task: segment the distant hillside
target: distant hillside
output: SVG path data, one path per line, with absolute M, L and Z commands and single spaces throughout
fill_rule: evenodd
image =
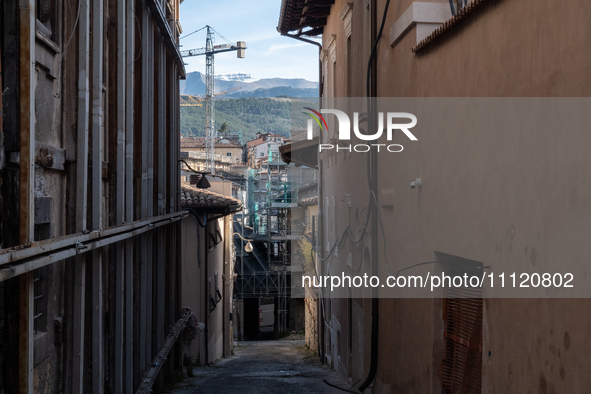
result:
M 215 123 L 216 129 L 220 128 L 224 122 L 227 122 L 227 129 L 231 132 L 237 132 L 241 130 L 243 134 L 243 141 L 253 140 L 258 132 L 280 134 L 289 137 L 291 132 L 292 100 L 285 98 L 267 98 L 216 99 L 215 104 L 216 118 Z M 181 135 L 186 136 L 204 136 L 205 122 L 205 112 L 203 107 L 181 107 Z M 305 120 L 298 119 L 305 117 L 300 110 L 293 111 L 298 120 L 298 124 L 305 124 Z M 309 106 L 309 102 L 297 100 L 298 106 Z
M 277 87 L 269 88 L 265 89 L 263 88 L 257 89 L 253 91 L 244 91 L 240 90 L 227 94 L 222 97 L 227 98 L 235 98 L 258 97 L 276 97 L 280 96 L 295 97 L 313 97 L 318 96 L 318 88 L 307 89 L 309 88 L 294 88 L 290 86 L 279 86 Z
M 258 89 L 268 89 L 280 87 L 298 89 L 313 89 L 316 91 L 312 94 L 308 94 L 309 97 L 317 96 L 318 83 L 299 78 L 290 79 L 280 78 L 254 79 L 249 74 L 243 73 L 234 73 L 236 74 L 219 75 L 215 77 L 215 91 L 218 92 L 232 89 L 236 87 L 241 87 L 241 91 L 232 93 L 256 91 Z M 205 94 L 205 75 L 199 72 L 194 72 L 187 74 L 187 80 L 180 80 L 180 90 L 181 94 L 196 95 L 201 95 Z M 237 97 L 247 97 L 238 95 Z M 280 95 L 286 93 L 277 93 Z M 271 97 L 271 94 L 266 95 Z

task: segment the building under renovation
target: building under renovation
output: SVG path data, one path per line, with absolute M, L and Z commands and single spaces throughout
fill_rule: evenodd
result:
M 0 392 L 7 393 L 130 393 L 155 388 L 180 365 L 180 350 L 164 340 L 178 336 L 173 327 L 180 317 L 180 219 L 188 214 L 179 211 L 179 78 L 184 78 L 183 62 L 178 50 L 180 0 L 141 0 L 128 2 L 111 0 L 23 0 L 3 2 L 0 11 L 2 106 L 0 142 L 0 243 Z M 165 343 L 169 347 L 168 362 L 151 364 Z
M 275 332 L 282 332 L 288 329 L 303 329 L 303 294 L 293 294 L 292 273 L 301 273 L 304 257 L 297 245 L 306 228 L 305 211 L 298 203 L 298 194 L 301 184 L 314 179 L 314 172 L 309 169 L 297 168 L 282 161 L 276 144 L 269 144 L 258 168 L 248 168 L 246 179 L 246 209 L 243 213 L 235 215 L 234 225 L 237 233 L 235 239 L 237 248 L 235 290 L 236 297 L 244 301 L 244 334 L 252 339 L 258 328 L 258 317 L 259 299 L 273 297 L 274 319 L 273 323 Z M 252 246 L 252 251 L 244 250 L 248 240 Z

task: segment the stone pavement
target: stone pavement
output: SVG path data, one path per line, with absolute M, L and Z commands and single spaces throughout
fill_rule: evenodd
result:
M 292 394 L 315 393 L 344 393 L 325 384 L 323 379 L 346 389 L 350 386 L 345 378 L 340 377 L 326 365 L 319 364 L 318 358 L 305 349 L 303 340 L 283 340 L 281 341 L 268 341 L 236 342 L 234 349 L 234 356 L 220 360 L 210 366 L 194 368 L 195 377 L 185 379 L 172 390 L 167 392 L 174 394 L 217 393 L 229 394 L 234 393 L 269 393 Z

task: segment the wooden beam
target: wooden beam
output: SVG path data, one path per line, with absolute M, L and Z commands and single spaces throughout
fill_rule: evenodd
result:
M 311 10 L 304 10 L 302 13 L 303 16 L 312 17 L 325 17 L 329 15 L 330 15 L 330 7 L 320 7 L 322 8 L 318 8 Z
M 110 6 L 116 5 L 117 25 L 116 32 L 117 41 L 116 98 L 116 117 L 117 131 L 115 205 L 115 225 L 124 224 L 125 219 L 126 163 L 126 124 L 127 120 L 126 113 L 126 69 L 127 61 L 126 56 L 127 43 L 126 14 L 127 6 L 125 1 L 111 1 Z M 116 244 L 115 251 L 115 329 L 114 358 L 115 364 L 112 369 L 114 376 L 113 388 L 115 392 L 124 393 L 125 337 L 125 264 L 126 242 Z
M 34 239 L 34 158 L 35 136 L 35 87 L 36 83 L 35 60 L 35 28 L 36 18 L 34 0 L 19 0 L 20 54 L 19 75 L 20 83 L 20 100 L 19 104 L 20 124 L 19 208 L 19 241 L 21 245 L 31 243 Z M 18 360 L 19 368 L 18 385 L 20 394 L 33 393 L 33 370 L 34 366 L 33 339 L 33 274 L 26 274 L 19 279 L 19 356 Z
M 157 141 L 158 145 L 158 154 L 157 167 L 158 171 L 157 186 L 157 214 L 161 215 L 165 213 L 166 204 L 165 200 L 166 192 L 166 144 L 165 140 L 167 103 L 166 98 L 166 70 L 167 72 L 166 60 L 167 54 L 166 47 L 162 39 L 158 39 L 158 48 L 157 52 L 158 62 L 158 136 Z M 161 344 L 164 338 L 165 320 L 165 277 L 165 241 L 162 231 L 158 231 L 156 235 L 156 279 L 157 283 L 156 296 L 156 343 Z
M 155 133 L 154 120 L 155 84 L 154 72 L 155 52 L 155 32 L 154 13 L 148 8 L 148 28 L 147 45 L 149 50 L 147 67 L 148 85 L 147 110 L 148 108 L 147 127 L 147 194 L 145 198 L 147 206 L 147 217 L 154 217 L 154 131 Z M 146 283 L 147 285 L 145 302 L 146 304 L 146 323 L 147 325 L 145 343 L 146 350 L 147 368 L 152 357 L 153 305 L 152 301 L 153 295 L 153 270 L 153 262 L 154 252 L 153 248 L 154 232 L 149 232 L 146 236 L 147 243 L 145 245 L 147 255 L 146 266 Z
M 103 46 L 104 40 L 104 9 L 103 0 L 93 0 L 92 21 L 92 110 L 92 202 L 92 228 L 96 230 L 103 227 L 102 219 L 103 191 L 102 185 L 103 179 L 103 137 L 104 129 L 103 68 L 104 50 Z M 103 315 L 103 287 L 102 250 L 93 250 L 92 255 L 92 303 L 93 307 L 92 314 L 92 387 L 93 393 L 102 394 L 104 390 Z
M 75 231 L 81 233 L 87 230 L 88 171 L 89 131 L 90 88 L 89 79 L 89 68 L 90 60 L 89 56 L 90 42 L 90 7 L 89 0 L 80 0 L 78 26 L 78 59 L 77 114 L 76 173 L 76 198 Z M 86 286 L 86 256 L 76 256 L 76 265 L 74 271 L 74 292 L 72 326 L 73 333 L 72 344 L 72 359 L 70 368 L 72 373 L 71 388 L 72 392 L 83 393 L 84 381 L 85 335 L 86 308 L 85 304 Z
M 134 88 L 135 75 L 134 71 L 136 56 L 135 33 L 136 29 L 135 0 L 120 1 L 126 4 L 126 25 L 131 27 L 126 31 L 126 98 L 125 161 L 125 223 L 132 223 L 134 218 L 134 182 L 133 178 L 134 170 Z M 133 298 L 134 294 L 133 287 L 134 280 L 133 276 L 134 258 L 133 240 L 126 240 L 125 245 L 125 359 L 124 392 L 129 393 L 133 392 L 134 362 L 134 354 L 133 349 L 134 345 L 133 324 L 134 311 Z
M 322 34 L 323 32 L 324 27 L 322 25 L 321 27 L 317 27 L 306 31 L 302 31 L 298 36 L 316 36 Z
M 308 21 L 307 19 L 306 23 L 301 27 L 313 27 L 311 28 L 325 26 L 327 22 L 327 18 L 325 16 L 324 18 L 320 18 L 312 21 Z
M 150 366 L 146 371 L 136 394 L 147 394 L 152 392 L 152 387 L 159 372 L 163 364 L 167 359 L 169 354 L 175 343 L 185 327 L 190 316 L 190 313 L 185 312 L 183 316 L 174 324 L 169 334 L 159 350 L 157 355 L 154 358 Z
M 35 87 L 36 83 L 35 60 L 35 2 L 31 0 L 20 0 L 20 122 L 20 189 L 19 193 L 20 209 L 19 215 L 20 219 L 19 234 L 20 244 L 26 244 L 32 242 L 34 238 L 34 163 L 35 141 Z
M 179 68 L 181 77 L 185 80 L 185 74 L 184 63 L 177 44 L 175 34 L 173 30 L 171 30 L 165 16 L 164 11 L 156 1 L 157 0 L 146 0 L 148 5 L 152 11 L 153 17 L 158 26 L 165 41 L 176 64 Z

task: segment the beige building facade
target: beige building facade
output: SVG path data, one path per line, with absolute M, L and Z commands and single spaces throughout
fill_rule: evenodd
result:
M 233 234 L 233 214 L 242 209 L 241 202 L 221 194 L 201 189 L 197 189 L 186 186 L 181 191 L 181 207 L 191 212 L 191 216 L 183 220 L 181 232 L 182 236 L 182 304 L 190 308 L 199 322 L 204 324 L 204 330 L 197 333 L 196 338 L 186 342 L 184 354 L 194 363 L 198 365 L 210 364 L 221 358 L 230 356 L 233 348 L 232 322 L 233 294 L 233 273 L 235 260 Z
M 215 154 L 227 160 L 231 161 L 235 164 L 242 162 L 242 146 L 237 141 L 223 138 L 218 138 L 215 143 Z M 191 138 L 181 137 L 181 152 L 187 152 L 204 153 L 206 152 L 205 145 L 205 137 L 195 137 Z
M 586 260 L 591 229 L 585 222 L 591 190 L 584 169 L 591 164 L 582 146 L 590 145 L 590 136 L 561 131 L 563 149 L 558 148 L 553 135 L 532 133 L 513 138 L 500 129 L 496 135 L 469 138 L 454 132 L 434 143 L 426 136 L 418 140 L 410 155 L 376 155 L 372 172 L 377 200 L 364 249 L 350 242 L 338 248 L 338 258 L 364 264 L 365 271 L 383 270 L 385 257 L 394 268 L 438 259 L 437 251 L 456 258 L 486 263 L 502 261 L 505 266 L 534 273 L 542 267 L 559 268 L 558 260 Z M 589 299 L 474 299 L 456 304 L 450 299 L 411 299 L 326 298 L 318 318 L 322 360 L 360 385 L 369 378 L 375 393 L 406 393 L 585 392 L 591 388 L 591 379 L 584 371 L 591 366 L 591 358 L 583 350 L 591 334 L 591 320 L 583 311 L 591 306 Z M 420 2 L 392 0 L 389 5 L 370 80 L 370 95 L 378 97 L 586 97 L 591 91 L 591 54 L 582 50 L 590 40 L 585 30 L 591 5 L 583 1 L 556 8 L 551 1 L 471 1 L 463 10 L 454 2 L 454 17 L 448 1 Z M 278 27 L 281 33 L 296 35 L 301 31 L 322 34 L 320 60 L 322 97 L 365 97 L 368 61 L 387 1 L 362 1 L 306 2 L 284 0 Z M 320 156 L 319 251 L 324 257 L 349 225 L 350 212 L 360 212 L 368 207 L 368 190 L 343 179 L 367 179 L 367 156 Z M 454 307 L 474 310 L 468 338 L 455 337 L 447 330 Z M 464 370 L 450 363 L 453 349 L 462 353 Z M 421 177 L 424 187 L 411 191 L 409 183 Z M 322 134 L 320 144 L 335 136 Z M 376 210 L 383 224 L 383 233 Z

